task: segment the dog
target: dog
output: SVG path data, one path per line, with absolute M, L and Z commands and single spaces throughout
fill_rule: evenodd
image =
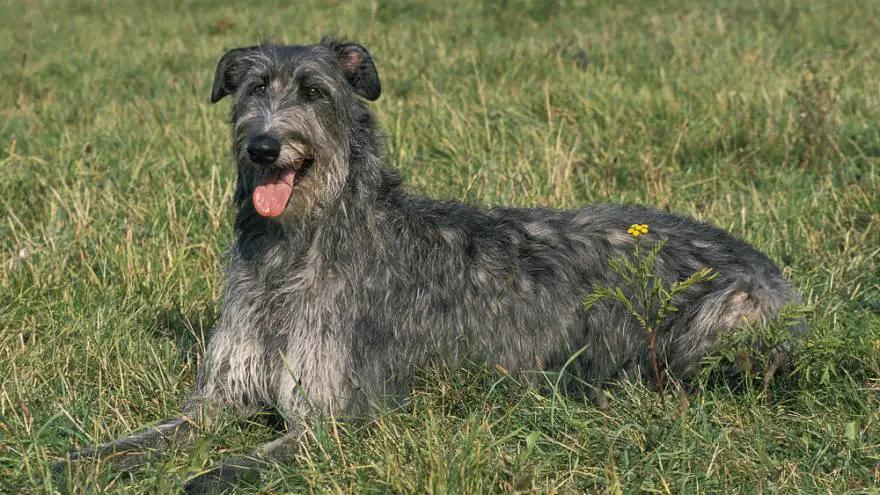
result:
M 314 45 L 265 44 L 228 50 L 217 64 L 210 100 L 213 104 L 232 96 L 232 149 L 237 167 L 235 241 L 230 251 L 222 307 L 192 394 L 181 415 L 111 443 L 72 454 L 65 463 L 109 456 L 117 466 L 132 465 L 148 452 L 194 438 L 201 422 L 221 408 L 246 416 L 270 407 L 286 418 L 287 434 L 257 449 L 251 456 L 226 461 L 188 481 L 187 490 L 203 493 L 230 486 L 268 462 L 292 458 L 294 441 L 317 413 L 343 418 L 364 418 L 376 404 L 405 400 L 418 370 L 437 363 L 487 362 L 515 373 L 542 368 L 556 371 L 577 352 L 573 371 L 596 392 L 623 378 L 647 377 L 652 364 L 644 329 L 622 305 L 607 301 L 587 309 L 583 301 L 599 286 L 620 286 L 621 276 L 608 266 L 614 258 L 631 255 L 637 242 L 665 242 L 655 259 L 654 274 L 667 283 L 680 282 L 698 270 L 710 267 L 717 275 L 676 296 L 678 311 L 665 321 L 657 343 L 665 373 L 683 380 L 693 377 L 715 342 L 743 325 L 766 323 L 799 298 L 768 256 L 717 228 L 691 219 L 637 206 L 603 205 L 571 210 L 500 207 L 489 209 L 419 197 L 404 190 L 399 175 L 385 164 L 377 124 L 366 103 L 380 97 L 380 80 L 370 52 L 360 44 L 327 38 Z M 651 226 L 632 233 L 627 230 L 633 223 Z

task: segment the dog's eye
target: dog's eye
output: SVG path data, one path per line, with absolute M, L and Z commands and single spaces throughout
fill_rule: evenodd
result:
M 249 95 L 254 96 L 261 96 L 265 95 L 266 89 L 266 85 L 264 84 L 258 84 L 251 88 Z
M 320 88 L 312 86 L 307 88 L 305 92 L 306 92 L 306 98 L 310 101 L 314 101 L 322 99 L 326 96 Z

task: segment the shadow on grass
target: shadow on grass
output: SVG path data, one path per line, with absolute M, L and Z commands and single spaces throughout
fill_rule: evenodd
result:
M 184 358 L 194 355 L 200 355 L 217 320 L 218 315 L 213 303 L 201 302 L 191 307 L 182 307 L 178 305 L 161 307 L 152 315 L 149 322 L 145 322 L 152 336 L 165 340 L 173 341 Z

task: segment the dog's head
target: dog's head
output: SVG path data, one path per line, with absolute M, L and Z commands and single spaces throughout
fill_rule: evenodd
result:
M 228 50 L 217 65 L 210 101 L 214 104 L 230 94 L 236 97 L 232 114 L 233 151 L 237 161 L 239 174 L 236 199 L 241 207 L 254 209 L 261 217 L 282 219 L 309 212 L 317 207 L 329 205 L 340 195 L 350 173 L 351 154 L 360 143 L 358 132 L 370 123 L 369 113 L 359 99 L 376 100 L 380 94 L 380 82 L 370 54 L 362 45 L 324 38 L 319 44 L 299 46 L 267 44 Z

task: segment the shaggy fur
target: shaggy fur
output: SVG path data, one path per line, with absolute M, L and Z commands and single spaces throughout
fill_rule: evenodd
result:
M 211 102 L 233 95 L 232 144 L 238 170 L 236 239 L 230 253 L 223 304 L 187 414 L 130 437 L 81 454 L 73 458 L 127 454 L 161 446 L 173 438 L 189 438 L 195 415 L 219 405 L 247 414 L 263 408 L 275 408 L 286 417 L 291 434 L 259 449 L 251 458 L 231 461 L 190 481 L 190 490 L 207 490 L 240 477 L 267 459 L 290 456 L 292 435 L 300 431 L 305 420 L 318 412 L 344 417 L 364 416 L 373 404 L 406 398 L 417 370 L 441 361 L 451 365 L 467 360 L 500 365 L 512 372 L 557 368 L 581 348 L 576 372 L 597 390 L 622 377 L 643 377 L 651 368 L 644 331 L 619 304 L 599 303 L 586 312 L 582 301 L 598 285 L 620 284 L 608 261 L 631 252 L 635 239 L 626 232 L 631 223 L 648 223 L 651 229 L 642 242 L 667 241 L 656 260 L 656 273 L 668 282 L 681 281 L 703 267 L 712 267 L 719 276 L 686 291 L 676 302 L 680 309 L 659 333 L 664 371 L 683 380 L 692 376 L 718 336 L 747 322 L 764 322 L 797 297 L 771 260 L 747 244 L 710 225 L 643 207 L 604 205 L 570 211 L 514 208 L 483 209 L 414 196 L 402 189 L 398 174 L 384 164 L 374 119 L 362 99 L 375 100 L 380 94 L 379 79 L 369 53 L 360 45 L 325 39 L 315 46 L 262 45 L 228 51 L 218 64 Z M 270 219 L 258 213 L 253 194 L 266 175 L 296 168 L 297 181 L 284 212 Z M 256 163 L 249 145 L 265 135 L 278 142 L 277 159 Z

